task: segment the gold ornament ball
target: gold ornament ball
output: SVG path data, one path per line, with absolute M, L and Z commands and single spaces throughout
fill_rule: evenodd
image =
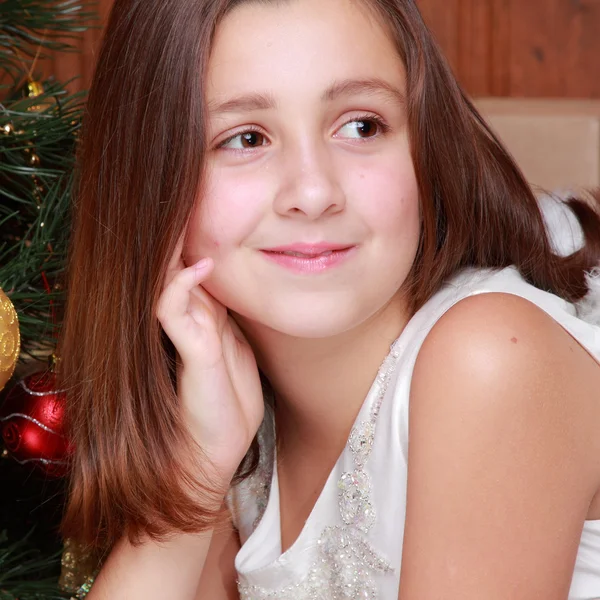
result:
M 20 351 L 20 336 L 18 319 L 16 311 L 12 303 L 5 293 L 0 288 L 0 390 L 4 387 L 11 377 L 14 371 Z
M 36 81 L 30 81 L 27 85 L 27 92 L 29 97 L 36 97 L 44 93 L 44 88 L 43 83 Z
M 35 98 L 45 93 L 45 91 L 43 83 L 38 81 L 29 81 L 26 87 L 27 93 L 28 98 Z M 28 108 L 29 111 L 40 112 L 56 104 L 56 98 L 47 99 L 43 102 L 37 105 L 34 105 Z

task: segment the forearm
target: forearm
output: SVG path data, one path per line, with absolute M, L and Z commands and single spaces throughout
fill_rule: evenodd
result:
M 176 534 L 169 541 L 160 543 L 147 539 L 141 545 L 133 546 L 125 537 L 116 545 L 107 559 L 85 600 L 162 600 L 166 598 L 176 598 L 180 600 L 194 600 L 196 595 L 212 537 L 212 530 L 198 534 Z

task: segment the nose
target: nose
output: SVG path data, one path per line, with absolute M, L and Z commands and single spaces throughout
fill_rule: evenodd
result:
M 346 202 L 345 195 L 338 179 L 333 163 L 326 148 L 317 143 L 311 142 L 295 148 L 288 148 L 285 154 L 285 160 L 282 166 L 282 182 L 274 201 L 274 209 L 279 215 L 315 220 L 324 215 L 329 215 L 337 213 L 343 210 Z

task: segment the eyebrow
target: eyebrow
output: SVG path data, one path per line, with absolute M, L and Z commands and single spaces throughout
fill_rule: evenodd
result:
M 332 102 L 342 97 L 363 94 L 386 97 L 390 102 L 405 107 L 406 101 L 405 95 L 399 89 L 382 79 L 378 78 L 369 78 L 367 79 L 347 79 L 335 82 L 325 90 L 321 97 L 321 102 Z M 208 103 L 208 111 L 212 115 L 234 112 L 246 112 L 272 109 L 277 107 L 277 103 L 271 94 L 251 93 L 217 103 L 213 101 Z

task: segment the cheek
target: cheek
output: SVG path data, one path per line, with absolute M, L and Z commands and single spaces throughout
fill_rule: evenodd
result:
M 404 156 L 400 157 L 396 156 L 385 161 L 381 160 L 367 169 L 354 174 L 351 185 L 364 219 L 375 234 L 400 242 L 398 235 L 414 244 L 414 239 L 418 238 L 420 229 L 419 206 L 419 196 L 416 178 L 411 160 Z
M 190 222 L 187 246 L 190 253 L 200 256 L 210 256 L 216 259 L 222 259 L 230 249 L 243 245 L 255 229 L 261 219 L 268 193 L 265 184 L 255 178 L 246 178 L 242 176 L 228 177 L 223 174 L 211 176 L 206 184 L 204 192 L 197 203 Z

